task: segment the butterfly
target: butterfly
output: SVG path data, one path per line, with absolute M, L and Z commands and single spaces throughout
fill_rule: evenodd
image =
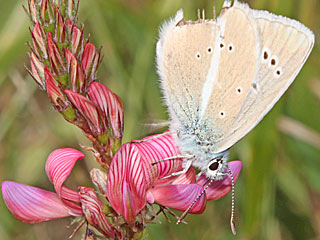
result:
M 163 23 L 160 29 L 156 52 L 157 67 L 160 78 L 160 84 L 168 110 L 170 119 L 170 131 L 183 157 L 183 170 L 172 175 L 176 175 L 184 173 L 193 165 L 210 179 L 215 180 L 222 179 L 226 173 L 228 150 L 256 126 L 270 110 L 292 83 L 310 54 L 314 43 L 314 34 L 306 27 L 298 21 L 264 11 L 250 9 L 248 5 L 237 1 L 231 6 L 231 1 L 225 1 L 221 13 L 217 18 L 209 19 L 201 18 L 199 13 L 197 21 L 185 20 L 182 10 L 178 11 L 175 17 Z

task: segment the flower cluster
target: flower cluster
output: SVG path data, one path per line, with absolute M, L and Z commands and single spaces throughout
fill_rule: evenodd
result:
M 91 175 L 93 182 L 118 216 L 111 218 L 107 217 L 108 213 L 104 212 L 105 206 L 98 198 L 94 190 L 88 187 L 80 187 L 78 192 L 64 187 L 63 184 L 76 162 L 84 157 L 82 153 L 73 149 L 59 149 L 51 153 L 46 163 L 46 172 L 57 193 L 49 192 L 41 189 L 18 183 L 7 181 L 2 183 L 1 187 L 3 196 L 8 208 L 17 219 L 30 223 L 35 223 L 68 216 L 84 216 L 90 225 L 94 227 L 106 237 L 116 237 L 121 238 L 122 234 L 120 226 L 116 226 L 109 221 L 119 222 L 119 218 L 123 217 L 128 225 L 141 226 L 142 222 L 138 220 L 137 215 L 143 218 L 153 218 L 152 213 L 148 217 L 143 210 L 148 205 L 156 204 L 181 211 L 185 211 L 203 190 L 207 178 L 203 175 L 196 177 L 195 171 L 192 167 L 184 174 L 167 178 L 171 174 L 182 169 L 182 158 L 155 163 L 159 160 L 179 155 L 179 152 L 170 134 L 165 135 L 157 135 L 146 138 L 141 141 L 135 141 L 122 145 L 113 158 L 107 175 L 102 171 L 96 169 L 92 170 Z M 226 195 L 231 189 L 232 179 L 227 175 L 223 180 L 215 181 L 192 207 L 189 213 L 200 214 L 205 210 L 207 201 L 216 200 Z M 228 164 L 233 175 L 235 181 L 241 170 L 241 162 L 233 161 Z
M 183 169 L 183 159 L 176 157 L 181 155 L 169 132 L 126 143 L 121 146 L 121 141 L 123 134 L 123 108 L 121 99 L 106 86 L 96 81 L 96 74 L 100 61 L 101 52 L 84 37 L 83 30 L 76 25 L 77 3 L 73 0 L 28 0 L 27 12 L 33 25 L 31 32 L 32 40 L 30 47 L 30 74 L 42 90 L 46 91 L 53 106 L 67 121 L 79 127 L 92 143 L 92 148 L 85 148 L 90 150 L 104 171 L 97 169 L 91 170 L 91 179 L 99 194 L 91 187 L 79 186 L 78 190 L 69 189 L 63 185 L 77 161 L 85 156 L 77 150 L 68 148 L 55 150 L 49 155 L 45 167 L 46 174 L 54 187 L 56 193 L 10 181 L 2 182 L 1 189 L 4 200 L 10 212 L 19 220 L 29 223 L 36 223 L 74 215 L 80 219 L 80 227 L 86 222 L 106 238 L 127 239 L 135 238 L 158 215 L 149 207 L 157 204 L 162 211 L 167 210 L 171 212 L 170 208 L 185 211 L 197 199 L 189 213 L 200 214 L 205 210 L 207 201 L 219 199 L 227 194 L 232 189 L 232 180 L 228 174 L 223 180 L 215 181 L 207 188 L 204 187 L 208 179 L 203 175 L 197 175 L 193 167 L 179 177 L 170 175 Z M 238 160 L 228 163 L 235 182 L 240 172 L 241 164 Z
M 103 84 L 96 82 L 96 74 L 101 58 L 101 51 L 96 48 L 89 40 L 84 38 L 83 28 L 79 28 L 75 22 L 76 16 L 76 4 L 74 0 L 65 1 L 33 0 L 28 0 L 28 13 L 34 28 L 31 30 L 32 42 L 30 45 L 30 64 L 31 68 L 27 70 L 42 90 L 46 90 L 49 98 L 54 108 L 63 115 L 66 120 L 82 129 L 85 134 L 93 144 L 96 158 L 103 167 L 107 168 L 111 160 L 113 155 L 120 146 L 123 132 L 123 110 L 122 103 L 119 97 Z

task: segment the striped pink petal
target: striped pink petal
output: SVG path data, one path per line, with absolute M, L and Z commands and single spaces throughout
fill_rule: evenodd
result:
M 109 238 L 114 238 L 116 233 L 118 237 L 120 239 L 121 239 L 121 235 L 111 224 L 104 213 L 103 212 L 104 204 L 98 199 L 94 189 L 87 187 L 79 187 L 80 191 L 81 203 L 83 211 L 88 222 L 91 226 L 93 226 L 106 237 Z
M 52 70 L 58 75 L 65 71 L 64 62 L 58 47 L 52 37 L 51 33 L 49 32 L 47 35 L 47 43 L 49 59 L 52 67 Z
M 146 202 L 146 191 L 145 178 L 143 164 L 140 153 L 134 144 L 129 143 L 122 145 L 120 149 L 118 150 L 111 163 L 107 179 L 107 187 L 106 191 L 108 199 L 114 209 L 118 214 L 122 216 L 129 222 L 133 222 L 138 212 L 145 206 Z
M 95 58 L 97 58 L 99 62 L 100 55 L 99 52 L 96 51 L 96 49 L 95 45 L 91 43 L 87 43 L 85 46 L 84 51 L 82 57 L 81 63 L 87 78 L 90 78 L 92 72 L 93 75 L 96 69 L 93 69 L 93 66 L 95 62 Z
M 67 68 L 71 85 L 72 89 L 73 92 L 84 93 L 85 89 L 86 80 L 85 75 L 82 68 L 80 67 L 76 58 L 69 49 L 65 49 L 65 55 L 67 64 Z
M 36 22 L 33 29 L 31 33 L 32 34 L 32 38 L 33 44 L 35 51 L 40 54 L 43 58 L 47 59 L 47 54 L 45 41 L 43 35 L 43 31 L 39 22 Z
M 100 107 L 107 119 L 111 120 L 110 121 L 114 136 L 118 138 L 122 138 L 123 132 L 123 119 L 124 117 L 123 106 L 120 98 L 109 89 L 109 88 L 102 84 L 97 82 L 92 82 L 89 87 L 88 90 L 88 94 L 92 102 L 93 102 Z
M 53 105 L 60 111 L 64 110 L 64 108 L 66 108 L 68 104 L 66 99 L 62 91 L 59 87 L 59 86 L 58 82 L 54 78 L 51 73 L 48 67 L 49 66 L 45 66 L 44 71 L 45 79 L 46 83 L 47 93 Z
M 139 150 L 143 161 L 145 169 L 146 181 L 147 185 L 150 186 L 154 184 L 160 184 L 168 181 L 168 179 L 163 180 L 159 179 L 181 170 L 182 170 L 182 159 L 176 159 L 164 161 L 153 165 L 151 164 L 163 159 L 180 155 L 180 154 L 170 134 L 161 136 L 159 135 L 153 135 L 141 140 L 145 140 L 150 139 L 150 140 L 138 143 L 137 141 L 133 141 L 135 145 Z
M 83 159 L 84 154 L 74 149 L 68 148 L 63 149 L 58 149 L 52 152 L 49 156 L 46 163 L 45 169 L 48 177 L 54 186 L 57 193 L 60 198 L 64 200 L 64 203 L 68 205 L 70 208 L 74 208 L 75 213 L 79 213 L 80 206 L 76 205 L 68 200 L 79 202 L 75 192 L 62 186 L 64 182 L 69 175 L 77 160 Z
M 64 203 L 70 210 L 70 214 L 74 216 L 82 216 L 83 214 L 82 210 L 80 206 L 80 197 L 78 192 L 63 186 L 61 188 L 61 192 L 60 197 L 61 199 Z
M 203 187 L 197 184 L 180 184 L 176 185 L 169 185 L 156 187 L 149 190 L 152 195 L 154 201 L 159 204 L 164 206 L 182 211 L 185 211 L 199 195 L 203 191 Z M 191 209 L 190 213 L 198 214 L 202 213 L 205 209 L 206 203 L 206 194 L 203 194 Z M 148 199 L 151 199 L 150 195 Z
M 196 179 L 196 173 L 194 168 L 192 167 L 190 167 L 188 171 L 184 174 L 179 175 L 177 178 L 173 180 L 170 184 L 174 185 L 179 184 L 190 184 L 195 183 Z
M 1 189 L 4 200 L 7 206 L 10 211 L 18 220 L 29 223 L 34 223 L 46 221 L 54 219 L 59 218 L 65 217 L 70 215 L 70 210 L 66 206 L 59 198 L 56 193 L 51 192 L 47 191 L 34 187 L 10 181 L 6 181 L 1 183 Z
M 83 29 L 81 30 L 72 22 L 70 23 L 74 24 L 72 26 L 72 43 L 71 50 L 72 48 L 72 53 L 77 56 L 79 52 L 80 50 L 81 52 L 80 46 L 82 45 L 83 37 Z
M 30 73 L 37 83 L 38 84 L 40 85 L 43 90 L 45 89 L 44 78 L 44 67 L 43 65 L 34 52 L 32 51 L 30 55 L 30 59 L 31 71 Z
M 96 136 L 100 135 L 104 132 L 99 120 L 99 113 L 95 105 L 89 100 L 85 97 L 79 94 L 69 90 L 64 91 L 68 98 L 83 116 L 87 121 L 93 134 Z
M 219 199 L 223 197 L 230 191 L 232 187 L 232 183 L 231 178 L 228 174 L 223 180 L 215 181 L 209 187 L 206 192 L 207 196 L 207 200 L 215 200 Z M 240 173 L 242 167 L 242 163 L 239 161 L 233 161 L 228 163 L 228 165 L 233 175 L 233 176 L 235 183 Z M 207 179 L 203 174 L 197 181 L 198 184 L 203 185 L 207 180 Z
M 28 0 L 28 5 L 31 18 L 33 22 L 36 22 L 37 20 L 37 10 L 34 0 Z

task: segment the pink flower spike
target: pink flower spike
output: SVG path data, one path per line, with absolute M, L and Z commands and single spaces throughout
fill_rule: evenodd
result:
M 227 174 L 225 178 L 223 180 L 215 181 L 209 187 L 206 192 L 207 198 L 207 200 L 215 200 L 219 199 L 223 197 L 231 190 L 232 186 L 232 184 L 231 177 Z M 239 161 L 232 161 L 227 163 L 233 175 L 233 176 L 235 183 L 240 173 L 242 167 L 242 163 Z M 197 184 L 203 185 L 207 180 L 207 178 L 203 175 L 198 179 Z
M 120 149 L 118 150 L 111 163 L 110 168 L 107 179 L 107 184 L 106 191 L 108 199 L 113 208 L 117 213 L 125 218 L 129 222 L 133 222 L 136 216 L 141 209 L 145 206 L 146 202 L 146 190 L 144 170 L 140 155 L 138 150 L 131 142 L 126 144 L 122 145 Z
M 80 191 L 81 203 L 83 211 L 88 222 L 91 226 L 93 226 L 106 237 L 109 238 L 114 238 L 116 234 L 120 240 L 121 238 L 121 233 L 116 230 L 111 224 L 108 220 L 106 216 L 103 212 L 104 205 L 98 198 L 95 192 L 92 188 L 86 187 L 79 187 Z
M 98 136 L 105 133 L 106 126 L 106 123 L 101 121 L 101 122 L 105 124 L 105 126 L 101 125 L 100 124 L 99 117 L 99 113 L 95 105 L 89 100 L 83 96 L 79 94 L 69 90 L 64 91 L 68 98 L 72 103 L 78 110 L 87 121 L 94 136 Z
M 6 181 L 1 183 L 1 189 L 4 200 L 8 208 L 14 217 L 21 221 L 29 223 L 36 223 L 64 217 L 70 216 L 70 211 L 67 207 L 59 198 L 55 193 L 47 191 L 34 187 L 10 181 Z
M 92 82 L 88 89 L 88 94 L 92 102 L 93 102 L 100 107 L 107 119 L 109 119 L 113 132 L 114 136 L 121 139 L 123 135 L 123 122 L 124 116 L 123 106 L 120 98 L 109 89 L 109 88 L 102 84 L 97 82 Z
M 177 185 L 168 185 L 156 187 L 149 190 L 155 202 L 159 204 L 164 206 L 182 211 L 184 211 L 187 209 L 203 190 L 203 187 L 197 184 L 179 184 Z M 206 194 L 203 194 L 190 210 L 190 213 L 198 214 L 202 213 L 205 209 L 206 205 Z

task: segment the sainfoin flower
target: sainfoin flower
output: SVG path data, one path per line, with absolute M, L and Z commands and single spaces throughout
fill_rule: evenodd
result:
M 68 216 L 72 215 L 75 216 L 79 216 L 83 215 L 81 207 L 79 204 L 80 200 L 78 193 L 75 191 L 65 187 L 62 185 L 70 173 L 76 161 L 82 159 L 84 156 L 80 151 L 68 148 L 56 150 L 50 154 L 46 163 L 46 172 L 49 179 L 54 186 L 56 193 L 51 192 L 38 188 L 10 181 L 6 181 L 1 184 L 1 188 L 4 200 L 11 213 L 18 219 L 24 222 L 35 223 Z
M 10 181 L 4 181 L 1 185 L 1 189 L 4 200 L 9 210 L 15 217 L 21 221 L 29 223 L 36 223 L 69 216 L 85 216 L 88 222 L 107 237 L 114 237 L 116 233 L 119 237 L 121 235 L 112 227 L 102 210 L 102 204 L 91 188 L 80 187 L 80 192 L 75 191 L 64 186 L 63 183 L 69 175 L 76 162 L 84 157 L 82 153 L 76 150 L 69 148 L 65 148 L 56 150 L 50 154 L 47 160 L 45 168 L 48 177 L 55 189 L 56 193 L 48 191 L 35 187 Z
M 164 206 L 182 211 L 186 210 L 203 190 L 207 178 L 203 175 L 196 177 L 196 172 L 192 167 L 184 174 L 177 177 L 164 178 L 175 172 L 182 170 L 182 159 L 180 158 L 164 161 L 154 164 L 160 160 L 176 156 L 179 156 L 179 152 L 170 134 L 166 134 L 162 136 L 152 136 L 142 140 L 124 144 L 115 155 L 111 164 L 107 179 L 106 192 L 109 201 L 115 211 L 129 222 L 133 222 L 138 213 L 145 207 L 147 203 L 151 204 L 156 203 Z M 207 201 L 219 199 L 226 195 L 232 188 L 231 176 L 227 175 L 223 180 L 214 181 L 188 212 L 198 214 L 202 213 L 205 209 Z M 242 166 L 240 161 L 233 161 L 228 164 L 236 182 Z

